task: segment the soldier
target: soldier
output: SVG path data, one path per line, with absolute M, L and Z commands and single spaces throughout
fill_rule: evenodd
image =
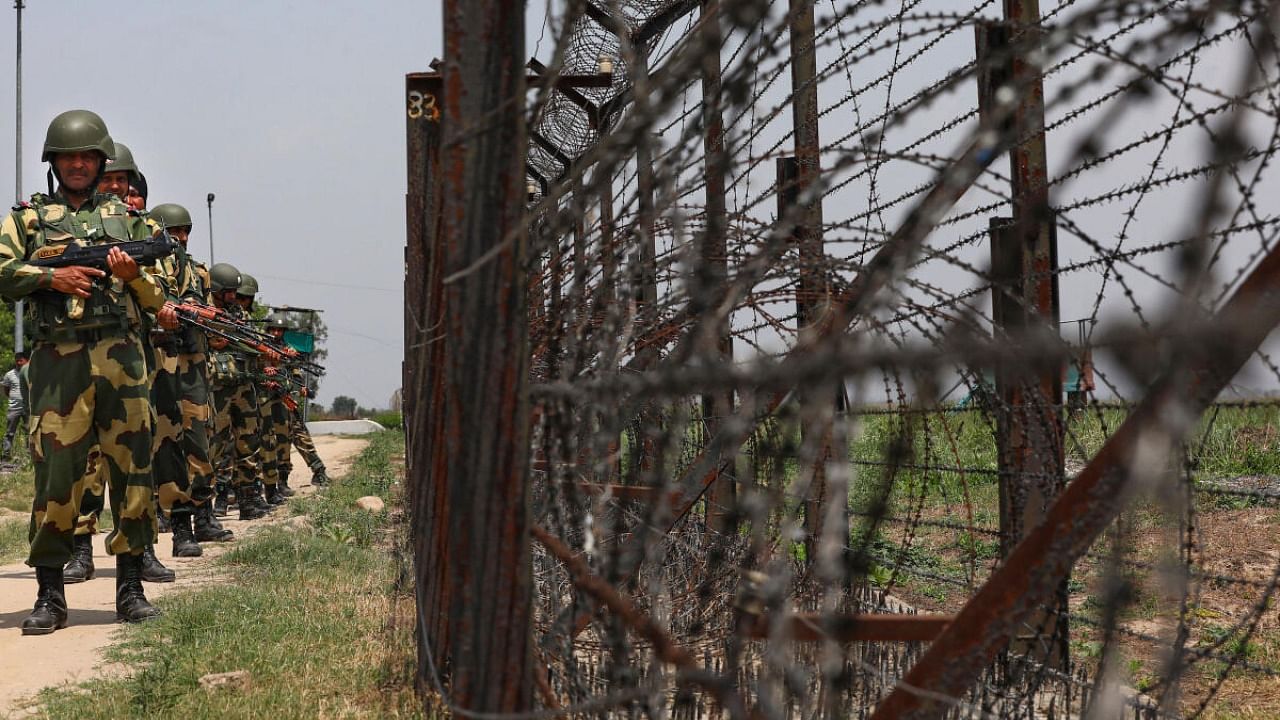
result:
M 234 384 L 226 407 L 229 424 L 227 431 L 232 439 L 233 465 L 230 470 L 230 485 L 235 494 L 241 521 L 261 518 L 273 509 L 263 499 L 260 485 L 261 463 L 260 456 L 260 416 L 258 390 L 253 377 L 256 372 L 256 357 L 242 351 L 231 350 L 227 355 L 233 368 Z M 241 273 L 235 273 L 235 284 L 229 284 L 232 274 L 218 264 L 211 268 L 215 305 L 236 316 L 244 317 L 243 300 L 240 293 L 248 288 Z M 210 372 L 221 372 L 216 366 Z M 252 294 L 247 299 L 252 302 Z
M 98 521 L 105 506 L 104 498 L 107 469 L 96 461 L 97 453 L 91 453 L 91 461 L 76 525 L 72 556 L 64 569 L 64 582 L 70 584 L 84 582 L 93 578 L 95 572 L 92 541 L 97 532 Z M 116 155 L 108 160 L 98 184 L 99 193 L 113 195 L 123 200 L 135 185 L 145 185 L 130 149 L 124 143 L 114 142 Z M 176 578 L 174 571 L 164 566 L 155 555 L 154 546 L 149 542 L 143 556 L 142 579 L 148 582 L 173 582 Z M 142 337 L 148 373 L 149 393 L 153 383 L 156 364 L 155 350 L 151 343 L 150 318 L 144 316 Z M 141 212 L 145 207 L 145 196 L 140 204 L 130 204 L 130 208 Z M 154 407 L 152 407 L 152 427 L 155 427 Z
M 153 398 L 158 418 L 153 466 L 161 509 L 170 515 L 174 557 L 199 557 L 202 553 L 199 542 L 232 540 L 233 533 L 217 524 L 212 515 L 213 470 L 209 457 L 207 427 L 210 412 L 206 376 L 206 341 L 203 333 L 189 325 L 165 334 L 155 341 L 159 369 L 154 383 Z M 206 268 L 185 252 L 192 222 L 189 212 L 181 205 L 166 203 L 151 210 L 151 217 L 164 226 L 183 249 L 161 262 L 164 275 L 172 281 L 169 302 L 189 302 L 202 305 L 209 303 Z
M 278 457 L 278 444 L 275 437 L 270 391 L 265 385 L 264 373 L 267 363 L 257 356 L 244 356 L 244 361 L 252 379 L 254 404 L 246 407 L 242 405 L 242 420 L 254 426 L 252 443 L 256 446 L 257 468 L 254 498 L 261 497 L 264 493 L 267 509 L 282 504 L 285 500 L 278 487 L 279 470 Z M 241 272 L 241 286 L 236 290 L 236 300 L 244 317 L 249 317 L 253 311 L 254 299 L 258 290 L 258 283 L 252 276 Z M 256 418 L 251 420 L 247 417 L 255 413 Z
M 286 433 L 292 445 L 297 448 L 313 473 L 311 484 L 320 487 L 328 482 L 326 469 L 316 450 L 302 415 L 300 404 L 295 403 L 294 407 L 289 410 Z M 287 327 L 282 314 L 274 314 L 269 320 L 266 330 L 282 343 Z M 292 470 L 291 453 L 287 443 L 282 451 L 280 472 L 281 484 L 287 486 L 287 480 Z M 293 385 L 297 387 L 301 399 L 314 397 L 313 391 L 306 385 L 305 378 L 301 370 L 293 369 Z
M 151 233 L 145 222 L 117 199 L 94 192 L 108 158 L 114 155 L 114 146 L 102 118 L 87 110 L 72 110 L 55 117 L 48 129 L 41 160 L 49 162 L 59 189 L 50 195 L 36 194 L 0 222 L 0 294 L 11 299 L 30 297 L 26 322 L 34 341 L 29 372 L 32 450 L 36 492 L 31 515 L 29 565 L 35 568 L 39 591 L 32 613 L 23 621 L 22 634 L 47 634 L 67 625 L 67 611 L 62 568 L 71 555 L 75 523 L 91 453 L 106 468 L 115 527 L 107 538 L 107 551 L 116 557 L 116 610 L 119 621 L 136 622 L 158 617 L 159 611 L 146 600 L 141 581 L 142 553 L 156 531 L 150 467 L 151 427 L 140 325 L 144 310 L 159 311 L 162 324 L 175 325 L 173 313 L 163 313 L 164 290 L 125 253 L 114 247 L 106 258 L 111 275 L 89 267 L 42 268 L 27 262 L 38 249 L 75 242 L 94 245 L 147 237 Z
M 263 384 L 269 421 L 269 433 L 263 436 L 273 444 L 271 453 L 274 457 L 276 470 L 274 490 L 268 485 L 268 501 L 272 502 L 273 495 L 280 503 L 285 498 L 293 496 L 295 492 L 287 486 L 287 473 L 291 466 L 289 439 L 290 435 L 289 418 L 290 414 L 289 405 L 297 406 L 290 394 L 295 379 L 285 367 L 269 366 L 263 369 L 266 376 Z M 285 327 L 281 314 L 273 313 L 267 317 L 265 330 L 283 343 L 282 338 Z

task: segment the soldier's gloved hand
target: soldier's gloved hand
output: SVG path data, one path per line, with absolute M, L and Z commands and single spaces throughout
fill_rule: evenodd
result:
M 125 282 L 129 282 L 139 277 L 140 270 L 135 260 L 129 255 L 118 248 L 113 247 L 108 251 L 107 262 L 113 275 Z
M 180 325 L 175 304 L 167 301 L 157 314 L 158 323 L 163 329 L 170 330 L 176 330 Z
M 54 269 L 51 288 L 62 293 L 86 298 L 90 295 L 89 290 L 95 278 L 103 277 L 106 273 L 95 268 L 80 266 L 71 266 Z
M 277 368 L 273 366 L 268 366 L 264 368 L 265 374 L 269 376 L 275 376 L 277 373 Z

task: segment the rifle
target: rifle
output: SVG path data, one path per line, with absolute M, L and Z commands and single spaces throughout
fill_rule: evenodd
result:
M 240 350 L 250 354 L 264 356 L 270 363 L 278 363 L 282 358 L 281 353 L 264 343 L 259 342 L 257 338 L 238 331 L 236 326 L 226 326 L 220 327 L 213 321 L 192 309 L 204 306 L 193 306 L 185 304 L 177 304 L 176 309 L 179 321 L 200 329 L 207 333 L 224 339 Z
M 41 267 L 59 268 L 73 266 L 82 266 L 95 268 L 107 272 L 111 272 L 106 259 L 111 248 L 117 248 L 131 257 L 140 265 L 148 265 L 162 258 L 172 255 L 180 247 L 166 232 L 162 231 L 146 239 L 141 240 L 105 243 L 90 245 L 71 243 L 44 246 L 36 250 L 28 263 Z
M 297 350 L 256 329 L 245 320 L 216 307 L 191 303 L 183 303 L 175 305 L 180 320 L 202 329 L 206 332 L 233 342 L 238 348 L 256 355 L 264 355 L 273 364 L 284 364 L 301 369 L 312 374 L 324 374 L 324 367 L 303 358 Z

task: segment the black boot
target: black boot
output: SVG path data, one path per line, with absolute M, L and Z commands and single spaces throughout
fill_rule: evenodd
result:
M 329 479 L 327 478 L 326 469 L 322 466 L 313 468 L 313 476 L 311 482 L 312 486 L 320 486 L 329 484 Z
M 192 527 L 192 513 L 188 511 L 176 512 L 172 513 L 171 522 L 173 529 L 173 557 L 198 557 L 202 556 L 202 550 L 194 535 Z
M 219 518 L 228 516 L 228 510 L 230 490 L 229 486 L 220 482 L 217 487 L 217 492 L 213 504 L 213 514 Z
M 84 582 L 93 578 L 95 571 L 93 553 L 92 535 L 76 535 L 74 539 L 72 557 L 63 570 L 63 583 L 70 584 Z
M 238 503 L 239 515 L 239 520 L 254 520 L 264 517 L 267 513 L 263 510 L 257 507 L 252 501 L 251 496 L 255 490 L 253 486 L 246 484 L 236 488 L 236 495 Z
M 213 510 L 211 504 L 207 503 L 196 508 L 194 516 L 194 530 L 195 540 L 199 542 L 226 542 L 234 539 L 234 533 L 218 524 L 213 515 Z
M 158 511 L 157 516 L 157 533 L 169 533 L 172 531 L 171 524 L 168 514 L 163 511 Z
M 22 635 L 37 635 L 48 634 L 67 626 L 67 606 L 64 587 L 63 570 L 58 568 L 35 567 L 38 586 L 37 598 L 32 613 L 22 622 Z
M 286 501 L 286 497 L 280 491 L 278 485 L 265 485 L 265 496 L 268 503 L 273 506 L 278 506 L 284 504 Z
M 254 504 L 265 513 L 269 514 L 275 511 L 276 506 L 268 502 L 265 498 L 265 484 L 261 481 L 256 481 L 253 486 L 253 490 L 249 498 L 250 502 Z
M 286 498 L 292 497 L 296 495 L 296 491 L 291 488 L 288 484 L 288 476 L 291 471 L 282 470 L 278 482 L 277 487 L 280 494 Z
M 116 580 L 116 604 L 117 620 L 124 622 L 141 622 L 159 617 L 161 612 L 147 601 L 143 590 L 142 579 L 143 555 L 122 554 L 116 556 L 117 569 Z
M 156 556 L 152 545 L 148 545 L 142 556 L 141 577 L 143 581 L 155 583 L 165 583 L 174 582 L 176 578 L 176 573 L 162 564 Z

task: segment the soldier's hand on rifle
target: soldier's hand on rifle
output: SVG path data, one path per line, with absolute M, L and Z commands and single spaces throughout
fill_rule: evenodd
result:
M 158 323 L 161 328 L 168 330 L 176 330 L 179 326 L 179 321 L 175 304 L 167 300 L 163 306 L 157 314 Z
M 129 282 L 139 277 L 140 271 L 136 261 L 129 255 L 118 248 L 113 247 L 108 251 L 107 262 L 113 275 L 125 282 Z
M 269 376 L 275 376 L 277 373 L 277 368 L 273 366 L 268 366 L 264 368 L 265 374 Z
M 94 268 L 79 266 L 67 266 L 69 267 L 56 268 L 53 272 L 51 286 L 53 290 L 67 294 L 86 298 L 90 296 L 89 290 L 95 278 L 105 276 L 104 272 Z

